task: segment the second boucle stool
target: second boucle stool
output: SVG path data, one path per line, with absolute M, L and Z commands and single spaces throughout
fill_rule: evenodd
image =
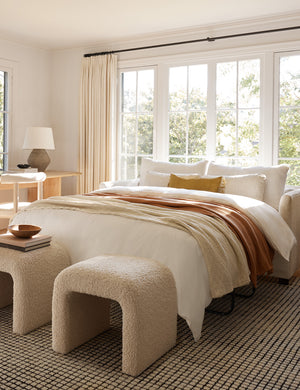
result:
M 148 259 L 122 256 L 99 256 L 75 264 L 62 271 L 55 280 L 53 296 L 53 312 L 52 319 L 53 349 L 57 352 L 66 353 L 109 328 L 110 300 L 118 301 L 123 312 L 122 339 L 122 371 L 127 374 L 135 376 L 139 374 L 176 344 L 177 306 L 177 300 L 175 283 L 171 272 L 168 268 L 156 261 Z
M 49 246 L 26 252 L 0 247 L 0 308 L 13 303 L 13 332 L 23 335 L 51 321 L 52 309 L 52 296 L 54 281 L 56 277 L 62 270 L 70 265 L 70 259 L 68 253 L 59 243 L 52 241 Z

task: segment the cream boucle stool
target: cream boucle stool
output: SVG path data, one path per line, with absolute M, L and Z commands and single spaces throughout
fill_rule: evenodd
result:
M 13 302 L 13 333 L 25 334 L 45 324 L 51 320 L 52 308 L 52 296 L 54 281 L 60 271 L 70 265 L 70 259 L 68 253 L 62 246 L 57 243 L 52 241 L 50 246 L 26 252 L 22 252 L 14 249 L 0 248 L 0 307 L 7 306 Z
M 139 374 L 176 344 L 177 304 L 175 283 L 170 270 L 158 262 L 148 259 L 120 256 L 99 256 L 75 264 L 62 271 L 55 280 L 53 296 L 52 330 L 53 338 L 53 349 L 57 352 L 66 353 L 100 333 L 109 328 L 109 321 L 110 299 L 117 301 L 121 305 L 123 316 L 122 339 L 122 371 L 127 374 L 135 376 Z

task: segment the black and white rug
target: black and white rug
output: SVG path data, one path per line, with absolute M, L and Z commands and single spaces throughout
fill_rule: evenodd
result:
M 196 344 L 184 320 L 178 318 L 178 334 L 177 345 L 173 349 L 136 378 L 121 373 L 121 310 L 117 304 L 113 305 L 111 329 L 66 355 L 56 354 L 51 347 L 51 326 L 47 325 L 24 336 L 12 335 L 12 307 L 0 309 L 0 390 L 16 389 L 35 390 L 59 389 L 63 390 L 126 389 L 223 389 L 266 389 L 270 390 L 283 389 L 300 389 L 300 278 L 295 278 L 289 286 L 276 284 L 274 279 L 261 278 L 255 295 L 251 299 L 237 298 L 235 310 L 228 316 L 223 317 L 215 314 L 206 313 L 201 340 Z M 224 307 L 229 305 L 227 299 L 223 297 L 220 305 Z

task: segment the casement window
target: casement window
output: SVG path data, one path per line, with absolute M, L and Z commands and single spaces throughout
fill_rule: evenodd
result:
M 143 70 L 131 71 L 121 73 L 120 134 L 120 155 L 121 177 L 127 179 L 137 178 L 142 157 L 153 157 L 154 123 L 154 69 L 141 69 Z
M 275 123 L 276 143 L 274 160 L 280 164 L 288 164 L 290 167 L 288 183 L 292 185 L 300 185 L 300 52 L 296 53 L 281 53 L 276 56 L 276 83 L 275 94 L 276 98 L 275 107 Z
M 209 156 L 221 163 L 233 165 L 252 165 L 258 163 L 259 153 L 260 105 L 260 59 L 255 59 L 225 62 L 213 62 L 206 64 L 169 68 L 169 160 L 174 161 L 194 162 Z M 208 101 L 208 95 L 210 95 L 210 105 Z
M 168 99 L 169 109 L 168 117 L 169 139 L 169 148 L 168 152 L 169 160 L 173 162 L 195 162 L 206 156 L 207 133 L 207 64 L 189 66 L 173 67 L 169 68 L 169 95 Z
M 259 161 L 260 118 L 260 59 L 252 59 L 230 62 L 218 63 L 216 75 L 216 131 L 215 160 L 222 163 L 230 165 L 257 165 Z
M 0 69 L 0 171 L 7 170 L 8 162 L 8 144 L 7 140 L 8 136 L 8 117 L 9 113 L 8 108 L 8 73 Z
M 184 64 L 159 64 L 151 69 L 125 69 L 120 71 L 121 89 L 119 130 L 120 138 L 119 178 L 124 179 L 135 178 L 139 176 L 140 161 L 143 156 L 167 161 L 192 163 L 205 158 L 223 164 L 245 166 L 279 164 L 288 163 L 291 167 L 287 183 L 300 185 L 300 126 L 299 121 L 300 109 L 299 66 L 300 54 L 283 53 L 274 55 L 271 61 L 266 61 L 263 54 L 259 55 L 221 58 L 213 58 L 197 63 L 194 58 L 190 65 L 186 59 Z M 274 85 L 267 84 L 269 73 L 273 75 Z M 273 120 L 266 120 L 266 111 Z M 276 60 L 278 65 L 274 67 Z

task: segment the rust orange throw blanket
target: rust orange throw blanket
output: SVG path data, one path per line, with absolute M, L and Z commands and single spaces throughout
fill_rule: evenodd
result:
M 257 275 L 261 275 L 272 272 L 272 260 L 274 252 L 267 242 L 263 234 L 251 219 L 245 214 L 239 210 L 231 206 L 214 203 L 188 200 L 183 199 L 156 198 L 114 194 L 110 193 L 92 193 L 87 195 L 108 197 L 126 201 L 133 203 L 137 203 L 148 204 L 157 206 L 184 210 L 201 213 L 214 218 L 218 218 L 226 222 L 227 224 L 240 240 L 244 248 L 247 258 L 250 274 L 250 278 L 254 286 L 256 286 Z

